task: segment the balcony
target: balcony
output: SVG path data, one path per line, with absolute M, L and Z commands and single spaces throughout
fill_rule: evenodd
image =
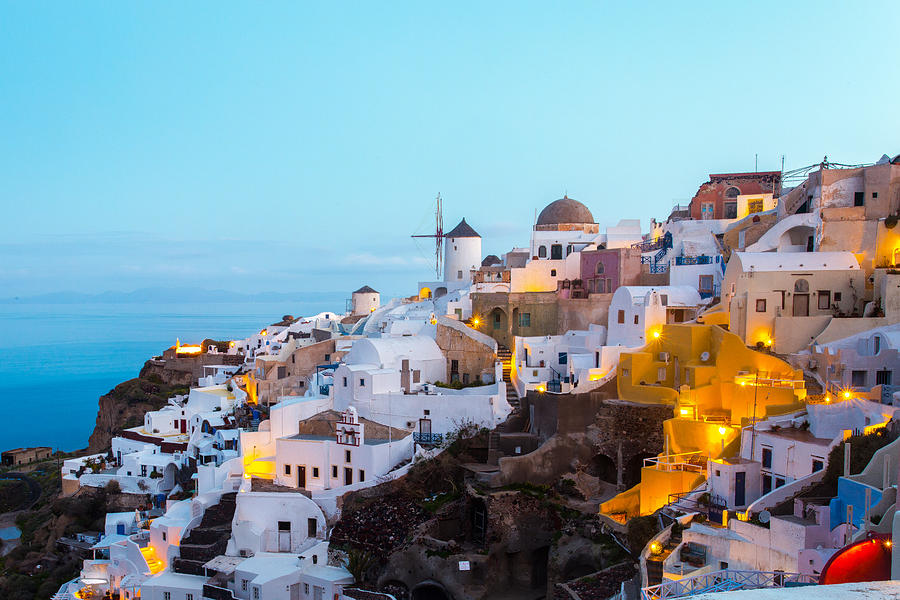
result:
M 424 445 L 439 445 L 443 443 L 443 434 L 437 433 L 413 432 L 413 438 L 414 442 Z
M 698 265 L 713 264 L 713 257 L 706 255 L 701 255 L 699 256 L 680 256 L 675 258 L 675 262 L 676 266 Z
M 660 585 L 646 587 L 641 590 L 641 600 L 659 600 L 665 598 L 679 598 L 700 594 L 766 588 L 792 587 L 818 584 L 818 576 L 795 573 L 734 570 L 726 569 L 692 577 L 665 582 Z

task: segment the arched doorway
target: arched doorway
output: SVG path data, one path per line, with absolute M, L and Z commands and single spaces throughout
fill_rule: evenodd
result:
M 508 317 L 505 311 L 498 307 L 496 307 L 488 314 L 487 333 L 499 342 L 508 346 Z
M 444 586 L 439 583 L 432 581 L 425 581 L 414 587 L 412 591 L 412 600 L 453 600 L 451 596 Z
M 597 477 L 602 481 L 612 484 L 617 484 L 617 469 L 615 461 L 605 454 L 597 454 L 592 458 L 591 465 L 591 474 Z
M 430 299 L 432 296 L 432 290 L 428 287 L 424 287 L 420 289 L 419 296 L 419 300 L 423 300 Z
M 434 298 L 437 299 L 447 295 L 448 291 L 446 287 L 439 287 L 435 289 L 434 294 Z

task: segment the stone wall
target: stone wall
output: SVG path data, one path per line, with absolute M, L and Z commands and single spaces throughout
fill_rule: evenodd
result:
M 473 315 L 480 319 L 479 331 L 488 335 L 504 346 L 511 347 L 515 336 L 527 336 L 556 335 L 559 331 L 557 292 L 488 293 L 472 293 Z M 528 326 L 522 324 L 522 316 L 528 313 Z
M 446 359 L 448 376 L 455 372 L 452 369 L 453 362 L 456 361 L 456 373 L 460 381 L 493 378 L 495 357 L 495 341 L 471 329 L 460 323 L 454 323 L 455 327 L 439 321 L 436 326 L 436 342 Z
M 613 294 L 590 294 L 589 298 L 560 298 L 558 302 L 558 322 L 557 331 L 561 333 L 571 330 L 586 330 L 591 323 L 606 326 L 608 321 L 608 313 Z

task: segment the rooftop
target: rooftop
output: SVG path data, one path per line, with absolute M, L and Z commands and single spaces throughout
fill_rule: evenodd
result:
M 444 238 L 462 238 L 466 237 L 479 238 L 481 237 L 471 226 L 467 224 L 464 217 L 459 224 L 449 232 L 444 234 Z
M 595 222 L 591 212 L 584 204 L 565 195 L 563 198 L 550 203 L 542 210 L 537 220 L 537 225 L 552 225 L 570 223 L 591 224 Z
M 849 252 L 735 252 L 734 256 L 738 258 L 738 264 L 744 272 L 753 271 L 770 272 L 774 271 L 831 270 L 860 270 L 859 263 L 853 253 Z

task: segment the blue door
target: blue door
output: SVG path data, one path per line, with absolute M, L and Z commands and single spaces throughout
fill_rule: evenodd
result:
M 735 472 L 735 506 L 744 506 L 746 502 L 745 489 L 745 484 L 746 472 Z

